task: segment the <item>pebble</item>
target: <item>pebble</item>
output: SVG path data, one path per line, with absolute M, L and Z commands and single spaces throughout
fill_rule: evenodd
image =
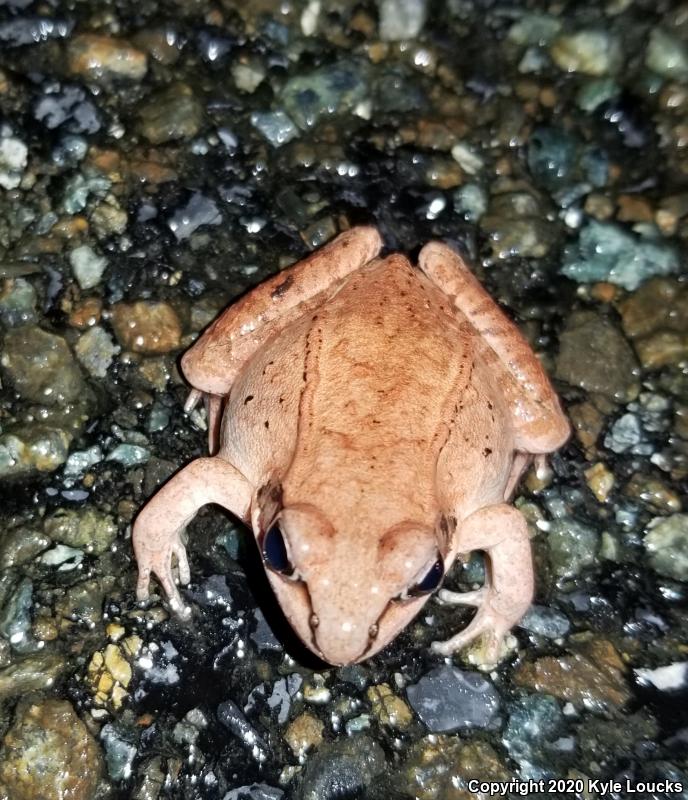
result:
M 224 795 L 223 800 L 282 800 L 284 793 L 281 789 L 270 786 L 264 783 L 255 783 L 232 789 Z
M 412 721 L 413 717 L 408 705 L 400 698 L 394 694 L 389 684 L 384 683 L 367 688 L 366 696 L 370 703 L 373 715 L 385 726 L 401 730 L 408 728 Z
M 71 177 L 65 184 L 63 192 L 61 205 L 64 211 L 70 215 L 77 214 L 86 208 L 91 198 L 102 199 L 111 187 L 111 180 L 97 170 L 86 169 Z
M 96 82 L 118 79 L 125 79 L 139 81 L 145 76 L 148 67 L 146 54 L 125 40 L 94 34 L 80 34 L 70 39 L 67 48 L 67 63 L 69 72 Z
M 685 42 L 660 27 L 655 27 L 650 34 L 645 55 L 645 63 L 648 68 L 662 77 L 680 82 L 688 81 L 688 47 Z
M 630 699 L 631 695 L 625 675 L 626 669 L 617 652 L 608 641 L 593 639 L 582 644 L 580 649 L 585 652 L 559 656 L 544 656 L 533 662 L 524 663 L 516 670 L 515 683 L 531 690 L 548 694 L 563 701 L 570 702 L 577 708 L 600 712 L 622 707 Z
M 82 245 L 72 250 L 69 255 L 69 259 L 74 275 L 82 290 L 92 289 L 99 284 L 103 274 L 108 264 L 107 258 L 97 255 L 91 247 L 87 245 Z
M 18 394 L 24 399 L 51 406 L 61 406 L 81 399 L 85 389 L 83 376 L 65 340 L 36 326 L 31 325 L 12 329 L 6 333 L 0 363 L 5 377 Z
M 615 402 L 626 403 L 636 398 L 640 389 L 638 364 L 633 350 L 617 327 L 608 317 L 600 315 L 594 311 L 580 310 L 570 315 L 560 336 L 560 347 L 555 363 L 555 376 L 561 380 L 590 392 L 604 395 Z
M 192 138 L 200 131 L 204 118 L 204 108 L 193 89 L 185 83 L 175 83 L 167 88 L 157 91 L 144 101 L 139 110 L 141 134 L 151 143 L 156 145 L 179 140 L 187 140 Z
M 587 568 L 596 565 L 600 542 L 599 535 L 597 531 L 572 518 L 556 519 L 551 522 L 547 537 L 550 564 L 556 576 L 560 578 L 572 578 L 580 574 Z
M 678 365 L 688 357 L 688 287 L 677 280 L 665 278 L 653 278 L 628 297 L 619 303 L 619 311 L 621 315 L 624 330 L 631 339 L 643 367 L 652 370 L 671 365 Z
M 605 447 L 618 454 L 623 453 L 629 450 L 633 451 L 636 446 L 643 441 L 643 431 L 641 422 L 637 415 L 629 412 L 619 417 L 612 426 L 610 431 L 605 437 L 604 443 Z
M 2 135 L 0 138 L 0 187 L 9 190 L 15 189 L 20 185 L 23 173 L 28 163 L 28 149 L 25 143 L 16 137 L 9 135 Z
M 0 322 L 9 328 L 30 324 L 37 322 L 37 315 L 36 311 L 37 297 L 35 289 L 29 281 L 20 277 L 15 278 L 7 278 L 2 282 L 0 290 Z
M 549 252 L 559 237 L 559 225 L 555 222 L 549 221 L 542 203 L 533 192 L 519 191 L 496 195 L 491 198 L 487 214 L 481 219 L 481 227 L 489 233 L 493 253 L 497 258 L 504 259 L 518 256 L 526 258 L 542 258 Z
M 48 428 L 39 424 L 31 423 L 26 426 L 17 426 L 0 435 L 0 479 L 28 475 L 37 472 L 52 472 L 64 463 L 67 457 L 72 437 L 71 433 L 59 428 Z
M 427 0 L 377 0 L 379 11 L 379 20 L 380 38 L 384 41 L 397 41 L 417 38 L 425 23 L 428 11 L 427 6 Z
M 290 141 L 298 136 L 299 132 L 296 126 L 292 120 L 284 111 L 278 110 L 267 112 L 253 112 L 251 115 L 251 123 L 274 147 L 278 147 Z
M 453 206 L 455 213 L 463 217 L 466 221 L 473 222 L 478 222 L 485 213 L 487 209 L 488 199 L 486 193 L 479 185 L 470 183 L 459 187 L 453 194 Z
M 644 540 L 644 544 L 649 556 L 649 560 L 656 572 L 662 575 L 679 581 L 688 582 L 688 514 L 673 514 L 668 517 L 656 517 L 649 524 Z
M 109 333 L 99 326 L 95 326 L 90 328 L 81 335 L 75 346 L 75 352 L 78 360 L 93 377 L 104 378 L 116 355 L 121 352 L 121 348 L 114 343 Z
M 124 350 L 132 352 L 150 354 L 162 354 L 178 349 L 180 345 L 182 332 L 180 320 L 175 310 L 167 302 L 145 301 L 139 301 L 132 303 L 117 303 L 112 309 L 112 324 L 118 341 Z
M 341 60 L 334 63 L 303 74 L 298 74 L 288 80 L 283 87 L 280 98 L 286 112 L 296 125 L 303 130 L 307 130 L 315 125 L 322 116 L 352 111 L 368 97 L 368 71 L 365 63 L 354 60 Z
M 584 471 L 587 484 L 590 489 L 600 503 L 606 502 L 613 487 L 615 482 L 614 475 L 603 462 L 598 462 Z
M 222 216 L 215 200 L 195 191 L 191 196 L 185 206 L 178 209 L 169 219 L 168 225 L 178 241 L 182 241 L 188 238 L 200 227 L 206 225 L 219 225 L 222 221 Z
M 91 508 L 81 510 L 62 508 L 54 512 L 44 520 L 43 531 L 51 541 L 61 543 L 70 547 L 82 549 L 89 553 L 100 555 L 110 548 L 117 536 L 118 530 L 114 520 L 110 515 L 101 513 Z
M 589 113 L 593 112 L 605 103 L 621 94 L 621 89 L 618 83 L 612 78 L 599 78 L 587 81 L 582 85 L 577 94 L 576 102 L 578 107 Z
M 31 561 L 50 546 L 51 542 L 41 531 L 20 526 L 7 530 L 0 542 L 0 569 L 4 570 L 13 568 Z
M 284 739 L 296 757 L 299 758 L 306 754 L 309 750 L 317 748 L 322 743 L 324 726 L 322 722 L 312 714 L 305 712 L 300 715 L 290 723 L 284 734 Z
M 457 737 L 433 734 L 417 741 L 410 747 L 406 759 L 393 777 L 398 786 L 399 797 L 421 800 L 499 800 L 505 796 L 499 792 L 471 794 L 465 788 L 469 780 L 486 781 L 502 781 L 510 779 L 510 772 L 490 744 L 477 738 L 466 740 Z
M 22 704 L 12 725 L 4 736 L 0 764 L 0 783 L 13 800 L 34 800 L 39 797 L 49 800 L 68 797 L 72 800 L 92 800 L 103 772 L 102 754 L 97 743 L 68 701 L 48 699 L 38 702 Z
M 537 694 L 518 699 L 512 704 L 503 735 L 503 742 L 509 754 L 521 767 L 523 778 L 539 778 L 536 769 L 546 769 L 552 762 L 552 745 L 565 729 L 564 716 L 556 699 L 550 696 Z
M 115 781 L 122 781 L 130 777 L 133 771 L 133 763 L 138 751 L 131 734 L 127 734 L 125 726 L 120 726 L 116 724 L 108 723 L 100 730 L 100 739 L 104 747 L 108 776 Z
M 562 26 L 561 20 L 548 14 L 533 12 L 524 12 L 517 21 L 510 28 L 507 36 L 508 40 L 520 46 L 533 45 L 543 46 L 549 44 L 559 32 Z
M 489 728 L 496 722 L 500 706 L 500 698 L 491 681 L 476 672 L 464 671 L 449 665 L 444 665 L 431 670 L 416 683 L 406 688 L 410 705 L 428 729 L 434 733 L 443 733 L 462 729 Z
M 562 271 L 564 275 L 580 283 L 600 281 L 608 281 L 631 291 L 635 290 L 642 282 L 655 275 L 666 275 L 678 271 L 679 261 L 677 253 L 671 246 L 660 241 L 637 237 L 615 224 L 591 220 L 583 226 L 575 243 L 565 248 Z
M 316 753 L 310 757 L 301 778 L 297 795 L 300 800 L 338 800 L 338 798 L 360 796 L 378 775 L 385 771 L 387 764 L 384 752 L 378 743 L 364 734 L 355 734 L 349 737 L 322 744 Z
M 38 96 L 33 106 L 33 117 L 50 130 L 61 128 L 66 132 L 72 134 L 93 134 L 100 130 L 103 120 L 102 113 L 94 101 L 81 87 L 71 85 L 63 87 L 49 83 L 42 94 Z
M 136 466 L 147 462 L 150 457 L 150 452 L 147 448 L 137 445 L 124 443 L 118 445 L 106 455 L 107 460 L 116 461 L 126 467 Z
M 535 635 L 554 640 L 566 636 L 570 629 L 570 625 L 569 621 L 565 615 L 555 609 L 544 606 L 536 605 L 531 606 L 519 623 L 519 627 Z
M 603 76 L 617 72 L 623 63 L 623 57 L 620 43 L 615 36 L 603 30 L 588 29 L 569 34 L 562 34 L 554 40 L 549 49 L 552 59 L 559 68 L 567 72 L 574 72 L 592 76 Z

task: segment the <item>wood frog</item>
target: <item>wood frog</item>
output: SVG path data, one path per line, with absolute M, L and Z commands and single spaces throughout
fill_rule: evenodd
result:
M 172 574 L 175 561 L 182 585 L 191 579 L 182 534 L 187 524 L 205 503 L 219 503 L 252 528 L 270 583 L 285 615 L 304 644 L 329 664 L 343 665 L 365 660 L 386 645 L 414 618 L 440 583 L 457 555 L 481 549 L 487 555 L 487 582 L 477 592 L 439 592 L 442 601 L 476 606 L 477 612 L 468 626 L 447 641 L 432 643 L 433 650 L 447 655 L 483 636 L 487 663 L 498 661 L 505 637 L 531 605 L 534 581 L 528 530 L 522 514 L 508 503 L 527 465 L 564 444 L 571 430 L 544 370 L 523 336 L 486 292 L 457 252 L 437 241 L 422 247 L 416 268 L 401 254 L 378 257 L 383 244 L 375 227 L 355 227 L 303 260 L 256 287 L 222 313 L 183 356 L 182 371 L 192 386 L 187 411 L 203 397 L 208 408 L 210 455 L 191 462 L 163 486 L 138 514 L 132 533 L 139 570 L 137 598 L 147 599 L 151 572 L 157 576 L 177 613 L 186 611 Z

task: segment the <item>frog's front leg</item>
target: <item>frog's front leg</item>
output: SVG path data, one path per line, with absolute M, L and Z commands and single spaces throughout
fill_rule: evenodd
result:
M 482 508 L 465 519 L 457 530 L 458 553 L 467 553 L 474 550 L 486 551 L 487 559 L 486 581 L 484 587 L 476 592 L 456 593 L 441 589 L 439 600 L 451 604 L 475 605 L 478 609 L 475 616 L 466 629 L 444 642 L 433 642 L 432 650 L 447 655 L 465 647 L 479 636 L 484 636 L 486 640 L 485 664 L 491 666 L 499 661 L 503 648 L 503 642 L 513 626 L 521 619 L 531 604 L 534 591 L 534 580 L 531 550 L 526 521 L 518 510 L 505 504 Z
M 155 574 L 166 592 L 172 609 L 180 615 L 185 613 L 180 594 L 175 585 L 172 570 L 172 558 L 176 558 L 181 584 L 187 584 L 190 579 L 189 566 L 181 533 L 202 506 L 209 503 L 218 503 L 244 521 L 248 520 L 252 492 L 250 483 L 230 464 L 219 457 L 197 459 L 173 476 L 148 502 L 139 513 L 133 526 L 132 539 L 138 565 L 137 599 L 142 601 L 148 598 L 150 574 Z

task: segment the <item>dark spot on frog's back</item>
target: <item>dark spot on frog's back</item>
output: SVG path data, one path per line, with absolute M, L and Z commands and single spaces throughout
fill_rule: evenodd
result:
M 254 397 L 253 395 L 247 395 L 244 400 L 244 405 L 245 405 L 255 398 Z
M 274 299 L 279 299 L 289 290 L 293 283 L 294 279 L 293 275 L 288 275 L 282 283 L 278 284 L 272 291 L 271 296 Z

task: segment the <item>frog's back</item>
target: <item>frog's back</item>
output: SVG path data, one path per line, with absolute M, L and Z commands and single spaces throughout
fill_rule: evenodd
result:
M 290 474 L 295 492 L 300 481 L 310 491 L 328 492 L 333 483 L 327 476 L 336 474 L 353 484 L 349 490 L 365 508 L 367 494 L 372 504 L 386 502 L 389 514 L 410 514 L 429 520 L 436 513 L 435 478 L 438 455 L 447 442 L 463 396 L 474 378 L 476 333 L 454 310 L 452 303 L 399 254 L 370 264 L 350 277 L 341 289 L 311 318 L 304 358 L 305 384 L 300 403 L 297 445 Z M 317 486 L 317 475 L 323 475 L 322 486 Z
M 463 400 L 486 389 L 483 383 L 493 381 L 480 364 L 480 344 L 473 329 L 447 298 L 401 255 L 371 262 L 344 281 L 318 309 L 293 323 L 259 353 L 231 391 L 229 413 L 225 418 L 224 446 L 231 462 L 245 467 L 246 476 L 258 484 L 266 478 L 258 472 L 265 464 L 285 479 L 285 486 L 293 496 L 308 498 L 317 493 L 326 508 L 329 493 L 344 493 L 357 497 L 361 510 L 370 504 L 386 503 L 387 517 L 412 514 L 429 520 L 436 513 L 435 478 L 438 458 L 463 413 Z

